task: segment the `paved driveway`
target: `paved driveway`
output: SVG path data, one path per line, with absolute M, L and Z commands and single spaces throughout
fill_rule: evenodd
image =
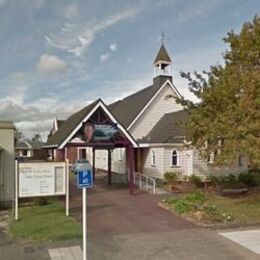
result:
M 157 204 L 161 198 L 157 196 L 136 191 L 134 196 L 129 195 L 127 187 L 122 187 L 114 186 L 109 188 L 101 182 L 97 182 L 94 188 L 88 190 L 88 213 L 89 259 L 111 259 L 115 260 L 132 259 L 138 260 L 139 259 L 199 259 L 229 260 L 236 259 L 258 259 L 257 255 L 233 242 L 221 236 L 214 231 L 202 229 L 167 211 L 158 207 Z M 79 220 L 81 220 L 81 191 L 78 191 L 73 182 L 71 189 L 71 213 Z

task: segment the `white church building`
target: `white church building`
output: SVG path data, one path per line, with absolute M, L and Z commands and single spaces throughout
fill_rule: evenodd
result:
M 174 97 L 181 96 L 173 81 L 171 74 L 171 59 L 163 43 L 154 61 L 154 77 L 151 85 L 120 100 L 106 106 L 106 110 L 118 123 L 123 131 L 132 138 L 136 144 L 134 148 L 134 153 L 135 163 L 134 167 L 137 172 L 157 178 L 163 178 L 165 172 L 170 171 L 178 172 L 182 176 L 189 176 L 193 174 L 205 177 L 209 175 L 219 175 L 243 172 L 247 170 L 247 163 L 244 157 L 240 157 L 231 164 L 226 166 L 218 166 L 214 164 L 213 156 L 206 160 L 200 157 L 198 151 L 193 148 L 187 148 L 185 137 L 184 124 L 187 119 L 188 114 L 181 104 L 177 104 Z M 64 121 L 55 119 L 54 124 L 45 147 L 53 157 L 53 159 L 64 159 L 68 158 L 71 162 L 81 158 L 87 158 L 91 163 L 93 160 L 93 151 L 92 147 L 84 146 L 84 142 L 74 138 L 72 133 L 76 127 L 83 123 L 92 104 L 91 104 L 74 114 Z M 127 173 L 127 153 L 125 148 L 114 148 L 111 154 L 111 164 L 112 172 L 123 174 Z M 100 169 L 107 170 L 108 150 L 97 149 L 95 153 L 95 166 Z M 66 142 L 75 143 L 80 143 L 80 145 L 66 146 Z

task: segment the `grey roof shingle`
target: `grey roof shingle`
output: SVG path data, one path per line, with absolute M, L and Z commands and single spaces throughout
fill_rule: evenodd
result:
M 179 111 L 165 114 L 157 123 L 145 137 L 137 141 L 140 143 L 182 143 L 184 139 L 185 135 L 185 123 L 187 120 L 189 115 L 187 110 L 183 110 Z
M 66 120 L 57 120 L 58 130 L 64 122 Z
M 41 149 L 44 143 L 40 141 L 35 141 L 28 139 L 23 139 L 25 140 L 20 140 L 16 143 L 15 148 L 16 149 L 33 149 L 38 150 L 36 149 Z
M 153 80 L 154 81 L 153 85 L 147 87 L 129 96 L 128 96 L 122 100 L 120 100 L 109 105 L 108 107 L 113 114 L 120 123 L 126 128 L 130 127 L 129 126 L 141 111 L 157 92 L 166 80 L 171 80 L 173 79 L 169 76 L 160 76 Z
M 57 132 L 56 132 L 51 136 L 49 137 L 47 141 L 46 146 L 57 145 L 61 144 L 69 135 L 75 128 L 84 118 L 96 105 L 100 100 L 101 99 L 99 99 L 95 101 L 77 112 L 72 115 L 66 120 L 63 122 Z
M 171 59 L 164 45 L 165 44 L 162 44 L 156 57 L 154 61 L 154 64 L 159 61 L 162 61 L 171 62 Z

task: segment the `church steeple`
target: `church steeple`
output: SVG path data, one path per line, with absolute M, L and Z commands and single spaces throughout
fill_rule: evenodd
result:
M 170 76 L 171 74 L 171 59 L 165 47 L 163 41 L 157 55 L 154 61 L 154 77 L 161 76 Z

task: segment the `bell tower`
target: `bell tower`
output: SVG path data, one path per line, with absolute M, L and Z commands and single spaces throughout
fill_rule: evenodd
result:
M 154 61 L 154 78 L 158 77 L 159 76 L 171 76 L 171 59 L 164 45 L 164 44 L 163 40 L 160 48 Z

